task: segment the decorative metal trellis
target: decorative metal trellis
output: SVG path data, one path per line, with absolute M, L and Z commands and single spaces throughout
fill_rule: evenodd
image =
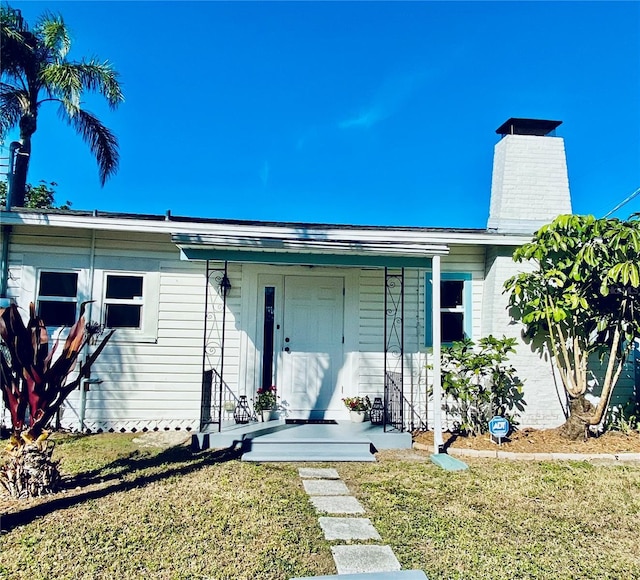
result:
M 403 391 L 404 373 L 404 268 L 393 270 L 385 267 L 384 333 L 385 338 L 384 353 L 384 388 L 385 410 L 384 430 L 395 430 L 404 431 L 404 395 Z
M 224 366 L 225 334 L 227 303 L 227 295 L 231 288 L 228 276 L 228 265 L 226 261 L 222 267 L 213 267 L 210 261 L 207 261 L 206 270 L 205 311 L 203 347 L 201 418 L 201 430 L 216 426 L 219 432 L 222 428 L 222 423 L 225 412 L 231 419 L 238 399 L 224 381 Z

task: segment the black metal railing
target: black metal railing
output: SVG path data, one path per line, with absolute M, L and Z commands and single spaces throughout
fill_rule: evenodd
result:
M 223 421 L 233 419 L 234 412 L 239 402 L 239 398 L 227 384 L 222 379 L 218 371 L 214 369 L 210 369 L 203 372 L 201 418 L 201 427 L 204 428 L 208 426 L 215 425 L 221 427 Z
M 385 413 L 384 430 L 390 429 L 404 431 L 403 384 L 404 376 L 404 268 L 393 270 L 385 267 L 384 331 L 384 391 Z

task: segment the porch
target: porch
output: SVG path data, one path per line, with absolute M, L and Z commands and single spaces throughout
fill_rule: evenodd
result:
M 411 433 L 398 431 L 385 432 L 382 425 L 374 425 L 370 422 L 354 423 L 349 421 L 313 422 L 302 422 L 283 419 L 265 422 L 251 422 L 246 424 L 224 423 L 221 431 L 216 424 L 211 429 L 192 434 L 192 447 L 195 451 L 211 448 L 220 448 L 241 447 L 243 461 L 293 461 L 315 462 L 326 461 L 375 461 L 374 453 L 383 449 L 409 449 L 412 445 Z
M 271 449 L 302 438 L 307 446 L 320 441 L 362 439 L 364 434 L 340 429 L 344 397 L 365 396 L 382 399 L 384 426 L 368 429 L 384 436 L 426 425 L 427 396 L 419 381 L 425 346 L 420 325 L 426 325 L 422 307 L 434 311 L 429 318 L 435 340 L 432 346 L 434 395 L 439 397 L 439 298 L 440 258 L 448 254 L 448 246 L 407 231 L 394 231 L 394 241 L 366 229 L 278 227 L 265 232 L 259 227 L 252 236 L 174 234 L 172 238 L 180 250 L 182 259 L 205 262 L 205 284 L 201 433 L 194 437 L 195 448 L 228 447 L 235 441 L 247 447 L 246 457 L 258 457 L 257 450 L 268 444 Z M 231 436 L 224 419 L 242 398 L 250 407 L 257 391 L 278 384 L 278 395 L 291 417 L 337 419 L 336 425 L 281 425 L 270 427 L 268 433 L 254 433 L 254 429 Z M 375 448 L 397 448 L 411 446 L 408 434 L 401 445 L 382 443 Z M 409 311 L 405 313 L 408 270 L 411 274 Z M 427 307 L 425 285 L 433 283 Z M 404 332 L 407 315 L 412 324 L 410 333 Z M 438 405 L 434 405 L 434 426 L 438 421 Z M 290 458 L 294 448 L 288 448 L 286 455 Z M 423 276 L 429 270 L 429 281 Z

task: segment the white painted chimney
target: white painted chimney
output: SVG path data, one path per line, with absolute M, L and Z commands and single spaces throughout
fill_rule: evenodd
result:
M 495 131 L 503 137 L 495 146 L 492 180 L 490 212 L 487 228 L 502 233 L 532 233 L 561 214 L 572 213 L 565 152 L 563 139 L 555 136 L 555 129 L 563 122 L 544 120 L 511 118 Z

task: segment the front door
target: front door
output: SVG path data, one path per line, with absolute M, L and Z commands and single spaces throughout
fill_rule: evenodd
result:
M 284 282 L 284 297 L 283 338 L 279 361 L 278 385 L 283 402 L 287 407 L 291 418 L 324 418 L 328 413 L 341 410 L 341 386 L 337 384 L 340 369 L 343 363 L 344 279 L 339 277 L 286 276 Z

